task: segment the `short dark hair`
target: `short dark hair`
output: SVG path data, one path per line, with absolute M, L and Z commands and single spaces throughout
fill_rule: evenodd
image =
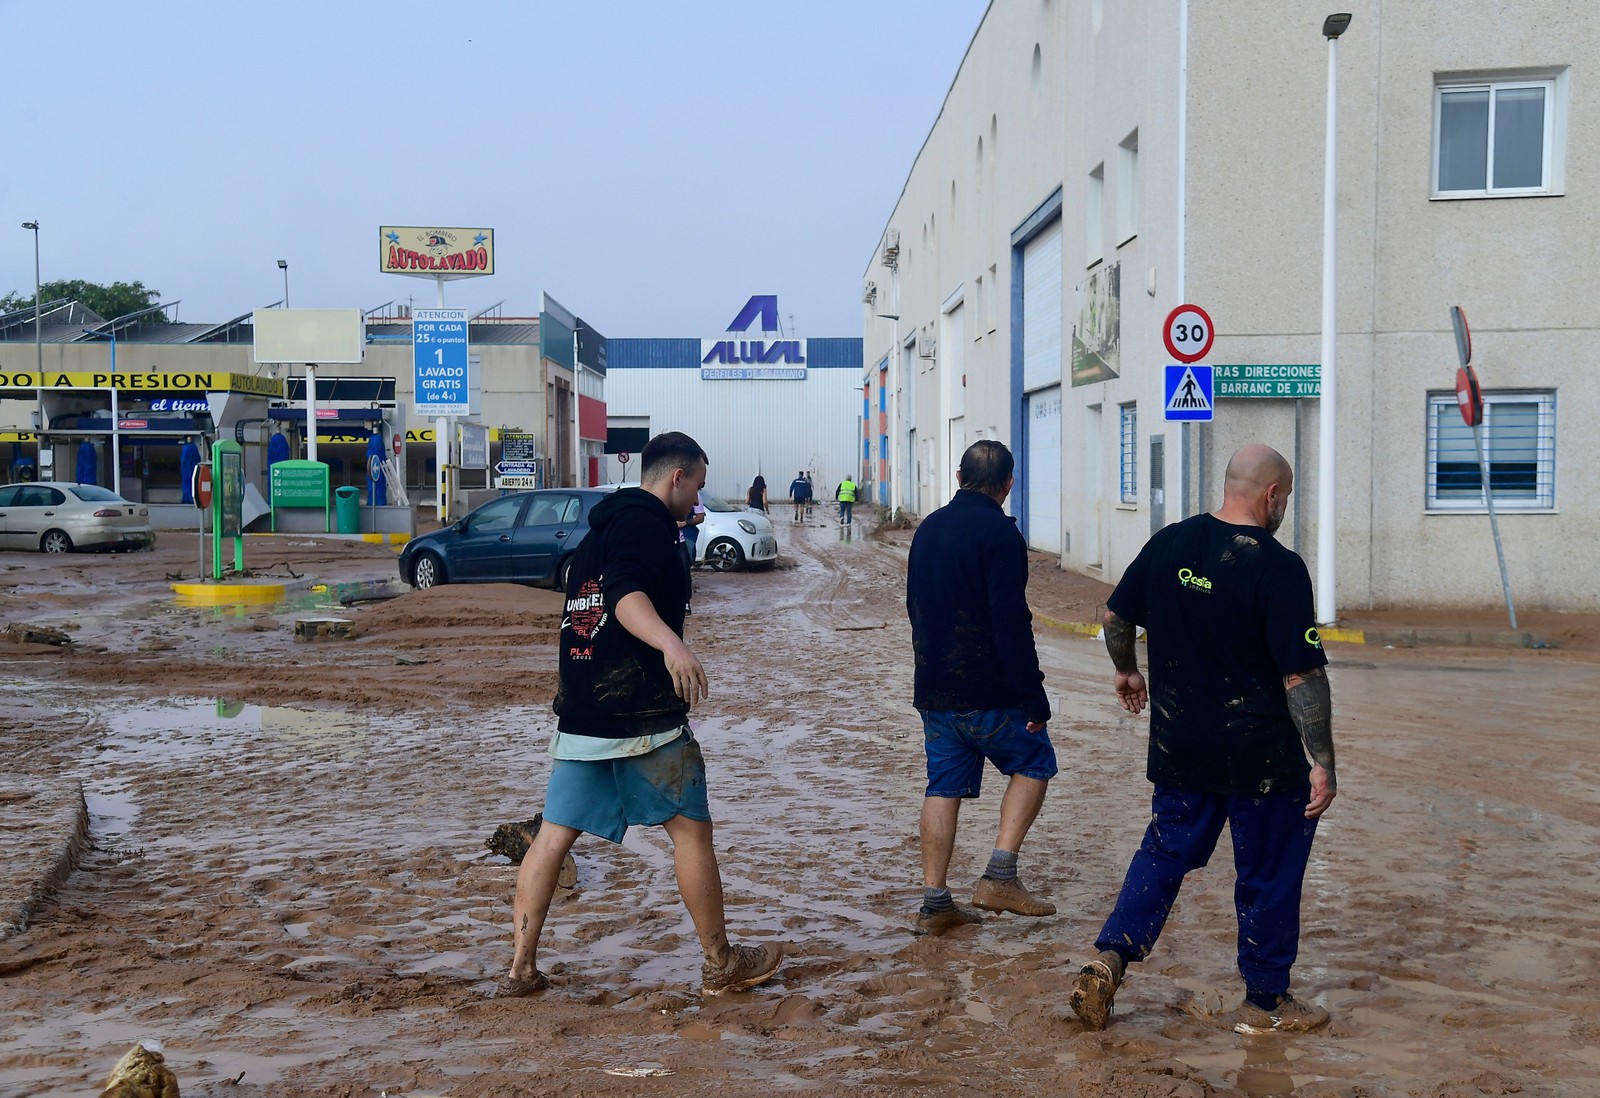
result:
M 1014 469 L 1014 458 L 1008 448 L 1000 441 L 984 439 L 976 442 L 967 448 L 961 459 L 959 468 L 962 488 L 989 493 L 1003 490 Z
M 668 476 L 676 469 L 690 469 L 700 463 L 709 465 L 709 458 L 697 442 L 685 433 L 672 431 L 660 433 L 649 440 L 641 453 L 640 466 L 641 481 L 654 481 L 664 476 Z

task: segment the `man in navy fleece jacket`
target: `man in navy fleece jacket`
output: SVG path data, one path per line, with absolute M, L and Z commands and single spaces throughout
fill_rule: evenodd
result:
M 1058 767 L 1046 726 L 1051 715 L 1035 648 L 1025 590 L 1028 571 L 1025 540 L 1002 507 L 1014 483 L 1012 454 L 998 441 L 980 440 L 965 451 L 958 472 L 959 489 L 949 503 L 926 518 L 913 536 L 906 595 L 915 655 L 914 704 L 923 716 L 928 778 L 920 824 L 925 897 L 915 925 L 918 932 L 935 934 L 982 920 L 976 912 L 955 905 L 946 881 L 961 801 L 979 796 L 985 759 L 1008 777 L 997 840 L 988 865 L 972 896 L 975 907 L 1037 917 L 1055 913 L 1055 905 L 1032 895 L 1017 878 L 1017 855 Z

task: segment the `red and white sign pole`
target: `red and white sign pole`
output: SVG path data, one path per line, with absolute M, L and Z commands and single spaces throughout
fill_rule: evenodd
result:
M 1470 330 L 1463 310 L 1458 306 L 1452 306 L 1450 312 L 1456 338 L 1460 363 L 1456 385 L 1459 405 L 1464 422 L 1472 429 L 1480 470 L 1480 481 L 1485 506 L 1489 516 L 1503 590 L 1511 628 L 1514 632 L 1518 627 L 1493 497 L 1490 468 L 1482 440 L 1483 405 L 1480 387 L 1470 364 L 1471 356 Z

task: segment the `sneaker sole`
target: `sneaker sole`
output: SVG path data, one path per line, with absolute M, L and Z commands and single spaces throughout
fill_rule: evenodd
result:
M 782 965 L 784 959 L 780 956 L 770 969 L 758 975 L 714 988 L 704 985 L 701 992 L 703 996 L 715 996 L 729 992 L 745 990 L 765 982 L 773 977 Z

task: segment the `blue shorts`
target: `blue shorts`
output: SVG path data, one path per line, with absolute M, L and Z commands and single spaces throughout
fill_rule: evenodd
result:
M 1028 732 L 1026 718 L 1021 709 L 965 711 L 920 711 L 923 719 L 928 778 L 926 796 L 975 799 L 980 792 L 984 760 L 991 761 L 1002 774 L 1049 780 L 1058 772 L 1056 756 L 1046 730 Z
M 546 821 L 620 843 L 629 825 L 652 826 L 663 824 L 677 816 L 710 822 L 704 762 L 700 746 L 686 729 L 681 737 L 644 755 L 602 760 L 556 760 L 551 771 L 543 814 Z

